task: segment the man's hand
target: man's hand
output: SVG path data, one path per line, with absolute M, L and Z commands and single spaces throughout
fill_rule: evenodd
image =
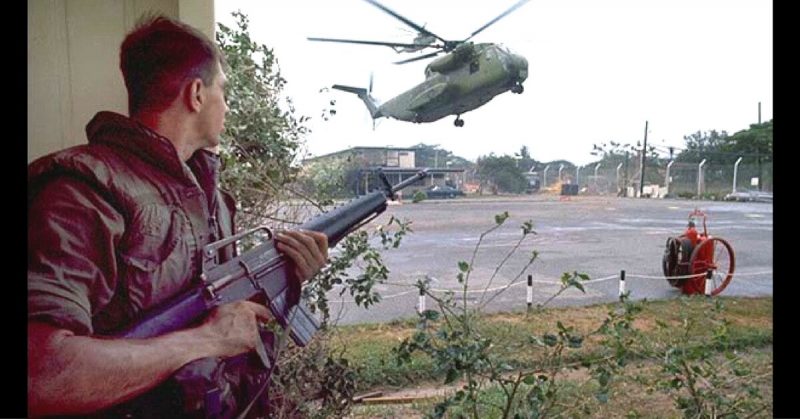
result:
M 217 356 L 226 357 L 234 356 L 256 348 L 257 341 L 261 339 L 258 332 L 258 322 L 267 322 L 270 318 L 270 314 L 266 306 L 250 301 L 238 301 L 216 307 L 208 316 L 198 331 L 215 344 L 214 352 Z
M 296 277 L 301 283 L 310 279 L 324 267 L 328 261 L 328 243 L 327 236 L 323 233 L 311 231 L 285 230 L 278 233 L 275 238 L 277 242 L 277 249 L 284 253 L 292 259 L 294 263 L 294 272 Z

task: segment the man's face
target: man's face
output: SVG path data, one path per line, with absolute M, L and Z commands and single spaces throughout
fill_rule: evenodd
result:
M 227 106 L 225 96 L 225 87 L 227 80 L 226 76 L 223 70 L 218 66 L 218 71 L 210 86 L 204 86 L 205 91 L 206 100 L 201 111 L 202 115 L 201 141 L 203 141 L 202 147 L 213 147 L 219 145 L 221 140 L 220 136 L 224 130 L 225 116 L 229 109 Z

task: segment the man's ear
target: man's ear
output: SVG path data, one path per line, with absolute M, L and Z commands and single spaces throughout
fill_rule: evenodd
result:
M 184 95 L 184 100 L 187 107 L 191 112 L 199 112 L 205 101 L 205 92 L 203 83 L 200 78 L 195 78 L 185 87 L 183 97 Z

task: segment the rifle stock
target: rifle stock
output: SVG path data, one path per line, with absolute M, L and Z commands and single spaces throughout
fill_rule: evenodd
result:
M 286 257 L 277 252 L 268 228 L 260 227 L 207 245 L 204 249 L 204 260 L 201 278 L 202 285 L 185 292 L 161 307 L 147 314 L 130 327 L 113 334 L 113 336 L 125 338 L 147 338 L 182 329 L 196 322 L 214 307 L 230 302 L 249 299 L 258 294 L 265 294 L 272 315 L 284 329 L 288 328 L 293 341 L 300 346 L 306 346 L 321 325 L 306 304 L 300 300 L 299 284 L 289 280 L 288 261 Z M 300 229 L 321 232 L 327 236 L 330 248 L 364 223 L 384 212 L 387 206 L 387 198 L 393 198 L 395 192 L 427 176 L 424 170 L 394 186 L 389 185 L 384 175 L 385 191 L 377 191 L 355 199 L 342 206 L 317 216 L 301 225 Z M 270 234 L 269 240 L 219 265 L 214 256 L 220 248 L 231 244 L 257 232 L 262 229 Z

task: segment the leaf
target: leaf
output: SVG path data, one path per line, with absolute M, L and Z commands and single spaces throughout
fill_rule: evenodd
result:
M 510 214 L 506 211 L 502 213 L 495 215 L 495 221 L 497 225 L 501 225 L 508 219 L 509 215 Z
M 422 312 L 421 315 L 424 319 L 432 321 L 436 321 L 440 318 L 440 314 L 438 311 L 432 310 L 429 309 Z
M 595 394 L 595 397 L 599 402 L 604 404 L 608 402 L 609 398 L 608 393 L 606 392 L 599 392 Z
M 463 261 L 459 261 L 458 264 L 459 270 L 462 272 L 466 272 L 468 271 L 470 266 L 469 265 L 467 262 Z
M 461 372 L 458 370 L 454 368 L 450 368 L 447 372 L 444 384 L 449 384 L 455 381 L 461 376 Z
M 543 342 L 548 346 L 554 346 L 558 343 L 558 339 L 555 335 L 551 334 L 547 334 L 543 335 Z

